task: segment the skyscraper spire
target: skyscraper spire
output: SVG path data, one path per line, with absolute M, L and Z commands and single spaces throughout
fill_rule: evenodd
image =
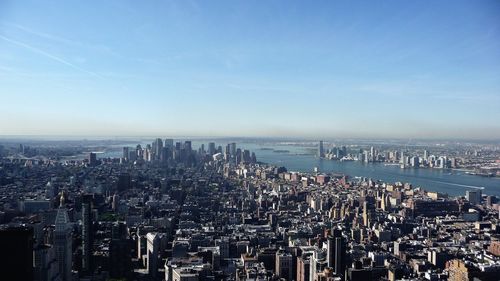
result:
M 60 196 L 60 203 L 59 208 L 64 208 L 65 202 L 64 191 L 61 191 Z

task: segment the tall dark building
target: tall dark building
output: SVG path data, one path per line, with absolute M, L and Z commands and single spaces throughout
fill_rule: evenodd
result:
M 96 153 L 90 152 L 89 155 L 89 165 L 92 166 L 96 166 L 97 164 L 97 158 Z
M 192 145 L 191 141 L 185 141 L 184 145 L 184 149 L 185 149 L 187 153 L 191 153 L 192 151 Z
M 345 239 L 341 236 L 335 238 L 335 254 L 334 271 L 337 275 L 341 275 L 345 277 L 346 259 L 346 244 Z M 345 280 L 344 277 L 343 280 Z
M 343 236 L 341 230 L 337 228 L 333 228 L 330 236 L 328 236 L 327 241 L 327 263 L 328 267 L 333 268 L 335 268 L 335 264 L 336 246 L 336 238 Z
M 131 179 L 130 174 L 126 173 L 123 173 L 118 176 L 118 178 L 117 187 L 118 191 L 122 191 L 130 189 L 131 185 Z
M 0 247 L 1 251 L 0 258 L 0 270 L 1 276 L 7 280 L 33 280 L 34 276 L 33 267 L 33 229 L 31 228 L 18 226 L 20 227 L 9 227 L 0 229 Z
M 83 195 L 82 206 L 82 270 L 84 274 L 89 274 L 92 270 L 92 246 L 93 242 L 92 221 L 92 211 L 93 195 L 89 194 Z
M 345 240 L 342 235 L 342 230 L 338 228 L 334 228 L 332 231 L 332 235 L 328 237 L 327 244 L 327 266 L 333 268 L 336 275 L 345 275 L 346 251 L 346 244 Z
M 130 281 L 133 266 L 131 257 L 132 241 L 128 240 L 127 226 L 123 223 L 116 223 L 112 229 L 112 239 L 110 243 L 110 259 L 109 263 L 110 271 L 110 276 L 113 278 L 124 278 Z
M 370 269 L 366 269 L 362 267 L 362 263 L 359 261 L 355 261 L 353 264 L 352 268 L 348 268 L 347 271 L 347 276 L 346 280 L 351 281 L 371 281 L 372 279 L 372 270 Z

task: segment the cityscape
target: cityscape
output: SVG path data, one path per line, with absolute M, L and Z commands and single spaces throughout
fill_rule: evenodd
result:
M 13 254 L 2 261 L 23 280 L 355 280 L 460 280 L 464 278 L 495 281 L 499 272 L 500 241 L 495 239 L 498 235 L 500 197 L 483 193 L 482 188 L 468 188 L 460 197 L 414 186 L 409 182 L 385 182 L 378 179 L 352 177 L 346 174 L 322 171 L 313 166 L 309 172 L 290 171 L 285 167 L 260 162 L 259 151 L 251 151 L 232 142 L 222 145 L 214 141 L 194 147 L 192 141 L 156 138 L 150 143 L 117 148 L 117 144 L 100 144 L 118 153 L 118 157 L 103 157 L 103 153 L 89 152 L 81 159 L 66 158 L 73 153 L 79 155 L 84 147 L 72 150 L 72 144 L 55 143 L 64 148 L 59 150 L 49 141 L 32 141 L 30 146 L 10 140 L 1 146 L 0 182 L 2 189 L 0 220 L 2 249 L 13 249 Z M 460 168 L 464 165 L 475 166 L 477 162 L 490 167 L 499 162 L 500 146 L 483 145 L 482 150 L 456 149 L 456 164 L 445 156 L 434 157 L 426 148 L 422 157 L 413 156 L 414 150 L 360 149 L 355 144 L 326 149 L 326 142 L 317 141 L 315 158 L 334 156 L 335 160 L 356 153 L 366 162 L 388 161 L 411 164 L 423 158 L 422 165 L 435 160 L 440 169 Z M 261 149 L 261 153 L 272 149 L 268 140 Z M 489 168 L 496 173 L 486 178 L 495 181 L 499 171 Z M 97 141 L 88 148 L 95 148 Z
M 0 5 L 0 281 L 494 281 L 500 281 L 500 0 L 382 1 L 344 0 L 312 1 L 288 0 L 256 1 L 232 0 L 106 0 L 1 0 Z

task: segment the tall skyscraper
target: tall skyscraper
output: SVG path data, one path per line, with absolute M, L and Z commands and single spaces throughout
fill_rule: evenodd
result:
M 233 155 L 233 158 L 236 154 L 236 149 L 237 151 L 236 145 L 237 144 L 233 142 L 233 143 L 228 144 L 230 145 L 230 153 L 232 157 Z
M 333 268 L 334 268 L 335 254 L 335 238 L 333 235 L 329 235 L 327 239 L 327 263 L 328 267 Z
M 346 261 L 346 243 L 342 235 L 339 236 L 341 237 L 336 237 L 335 240 L 335 254 L 334 271 L 337 275 L 341 275 L 344 277 L 345 273 Z M 343 281 L 346 278 L 342 278 Z
M 170 148 L 168 149 L 172 150 L 174 146 L 174 140 L 172 139 L 165 139 L 164 146 L 165 147 Z
M 122 158 L 123 158 L 128 160 L 129 156 L 129 147 L 123 147 L 123 151 L 122 155 L 123 153 Z
M 96 153 L 91 152 L 90 151 L 89 156 L 88 161 L 89 159 L 89 165 L 92 166 L 96 166 L 97 164 L 97 158 Z
M 130 189 L 131 185 L 131 178 L 129 173 L 122 173 L 118 176 L 117 187 L 118 191 L 124 191 Z
M 82 270 L 84 274 L 89 274 L 92 270 L 92 245 L 93 241 L 92 232 L 92 207 L 93 195 L 89 194 L 83 195 L 82 206 Z
M 72 239 L 70 222 L 67 211 L 64 205 L 64 196 L 62 193 L 61 197 L 60 206 L 57 212 L 55 223 L 54 241 L 54 245 L 56 253 L 58 266 L 61 280 L 66 281 L 72 280 L 72 275 L 71 271 L 72 267 Z
M 132 265 L 131 254 L 132 242 L 128 238 L 128 233 L 127 226 L 123 223 L 115 223 L 112 228 L 112 238 L 110 244 L 110 276 L 113 278 L 123 278 L 130 279 L 132 271 L 133 266 Z
M 327 241 L 327 263 L 328 267 L 335 269 L 336 258 L 337 252 L 337 238 L 342 237 L 342 230 L 338 228 L 333 228 L 330 236 L 328 236 Z
M 163 147 L 163 142 L 161 138 L 157 138 L 154 143 L 154 148 L 153 146 L 154 154 L 154 159 L 156 160 L 160 160 L 161 154 Z
M 318 154 L 317 156 L 321 158 L 323 158 L 325 156 L 323 144 L 323 141 L 319 141 Z
M 216 147 L 214 142 L 210 142 L 208 145 L 208 154 L 211 155 L 215 154 L 216 150 Z
M 158 273 L 158 266 L 159 244 L 159 236 L 155 233 L 147 233 L 146 238 L 147 242 L 147 246 L 146 250 L 147 254 L 147 267 L 148 273 L 153 279 L 157 277 Z

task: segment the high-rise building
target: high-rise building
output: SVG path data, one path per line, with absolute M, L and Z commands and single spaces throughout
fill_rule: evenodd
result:
M 327 239 L 327 259 L 328 267 L 332 268 L 334 267 L 335 253 L 335 239 L 333 236 L 329 236 Z
M 132 162 L 136 160 L 137 158 L 137 151 L 135 150 L 133 151 L 129 151 L 129 157 L 126 159 L 131 162 Z
M 312 253 L 303 253 L 301 256 L 297 257 L 297 281 L 309 281 L 310 273 L 310 262 Z
M 325 156 L 323 144 L 323 141 L 319 141 L 318 154 L 317 156 L 321 158 L 323 158 Z
M 91 152 L 90 151 L 89 156 L 88 161 L 89 159 L 89 165 L 92 166 L 96 166 L 97 164 L 97 158 L 96 153 Z
M 174 140 L 172 139 L 165 139 L 164 146 L 165 147 L 170 148 L 172 150 L 174 147 Z
M 362 263 L 359 261 L 355 261 L 352 267 L 347 269 L 347 276 L 346 280 L 351 281 L 371 281 L 372 279 L 372 270 L 368 268 L 366 269 L 362 267 Z
M 83 274 L 91 273 L 92 269 L 92 246 L 93 242 L 92 223 L 92 211 L 93 195 L 89 194 L 85 194 L 87 195 L 83 195 L 82 204 L 82 268 Z
M 163 163 L 167 163 L 168 159 L 170 159 L 172 155 L 172 147 L 163 147 L 160 157 L 160 161 Z
M 237 150 L 236 145 L 236 143 L 235 144 L 234 142 L 229 144 L 230 146 L 230 152 L 231 156 L 235 156 L 236 154 L 236 148 Z
M 216 152 L 216 147 L 214 142 L 210 142 L 208 145 L 208 154 L 210 155 L 214 155 Z
M 123 153 L 122 158 L 127 159 L 129 158 L 129 147 L 123 147 Z
M 184 145 L 184 149 L 185 149 L 187 153 L 191 153 L 192 151 L 192 142 L 190 141 L 185 141 Z
M 51 245 L 41 244 L 34 247 L 34 281 L 62 280 L 59 273 L 59 265 L 56 256 L 54 247 Z
M 121 278 L 130 279 L 132 270 L 132 260 L 131 254 L 132 242 L 128 238 L 128 231 L 126 225 L 123 223 L 115 223 L 112 228 L 112 238 L 110 244 L 110 276 L 117 279 Z
M 139 143 L 136 147 L 136 159 L 143 159 L 143 154 L 144 152 L 141 145 Z
M 54 244 L 61 280 L 66 281 L 72 280 L 72 275 L 71 271 L 72 267 L 72 240 L 71 227 L 69 217 L 66 209 L 64 205 L 64 195 L 61 195 L 61 199 L 60 206 L 57 212 L 55 223 Z
M 291 254 L 284 251 L 285 250 L 281 250 L 276 253 L 275 272 L 280 278 L 284 278 L 286 280 L 292 280 L 293 275 L 293 271 L 292 256 Z
M 157 277 L 158 273 L 159 251 L 159 236 L 155 233 L 147 233 L 146 237 L 147 243 L 146 249 L 147 255 L 147 266 L 148 273 L 153 279 Z
M 131 178 L 129 173 L 122 173 L 118 176 L 117 187 L 118 191 L 124 191 L 130 189 L 131 185 Z
M 477 190 L 467 190 L 466 193 L 465 198 L 466 196 L 466 200 L 468 200 L 471 205 L 476 205 L 481 203 L 482 191 L 479 189 L 475 189 Z
M 337 275 L 341 275 L 343 276 L 345 275 L 346 255 L 346 243 L 342 235 L 340 237 L 336 237 L 335 240 L 335 255 L 334 268 L 333 266 L 334 271 Z
M 153 153 L 154 151 L 154 160 L 160 160 L 161 154 L 163 147 L 163 142 L 161 138 L 157 138 L 154 142 Z
M 342 238 L 342 230 L 338 228 L 333 228 L 332 231 L 331 235 L 328 237 L 327 242 L 327 263 L 328 267 L 332 268 L 335 270 L 337 266 L 337 259 L 339 254 L 338 250 L 342 250 L 343 249 L 338 249 L 336 248 L 340 245 L 341 246 L 337 240 L 337 238 Z M 345 263 L 345 259 L 344 257 L 344 261 Z M 342 258 L 342 256 L 339 256 L 340 257 Z

